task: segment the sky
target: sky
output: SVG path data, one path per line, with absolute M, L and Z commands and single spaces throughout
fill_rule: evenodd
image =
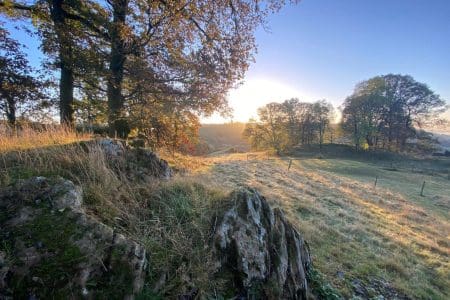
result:
M 259 28 L 256 33 L 258 51 L 241 85 L 236 89 L 230 91 L 228 97 L 229 103 L 234 112 L 233 118 L 224 119 L 217 115 L 201 119 L 205 123 L 218 123 L 231 121 L 247 121 L 251 117 L 256 117 L 257 108 L 269 102 L 279 102 L 294 97 L 304 101 L 328 100 L 337 108 L 350 93 L 358 82 L 375 76 L 390 73 L 411 75 L 418 81 L 426 84 L 450 104 L 450 0 L 302 0 L 298 5 L 286 5 L 280 12 L 270 16 L 267 23 L 269 30 Z M 38 40 L 11 28 L 12 24 L 6 24 L 11 30 L 13 36 L 28 46 L 28 53 L 33 64 L 38 66 L 41 56 Z
M 418 81 L 426 84 L 450 104 L 450 0 L 303 0 L 299 4 L 287 6 L 268 20 L 269 33 L 261 28 L 255 33 L 258 49 L 255 62 L 250 66 L 243 83 L 238 89 L 230 91 L 228 98 L 230 105 L 234 110 L 234 121 L 248 121 L 249 117 L 256 116 L 257 107 L 273 101 L 278 102 L 294 97 L 307 101 L 326 99 L 336 107 L 340 105 L 347 96 L 351 94 L 356 83 L 374 76 L 391 73 L 411 75 Z M 202 120 L 206 123 L 229 121 L 216 116 Z

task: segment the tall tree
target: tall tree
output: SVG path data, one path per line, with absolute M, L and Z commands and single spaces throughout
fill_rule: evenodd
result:
M 79 0 L 68 1 L 60 0 L 37 0 L 35 1 L 0 1 L 0 13 L 4 14 L 13 19 L 28 20 L 34 24 L 42 41 L 41 49 L 50 59 L 50 65 L 56 67 L 59 71 L 59 109 L 61 122 L 70 126 L 74 126 L 74 93 L 76 77 L 85 71 L 90 66 L 87 64 L 81 67 L 80 63 L 86 62 L 84 55 L 93 52 L 88 50 L 92 47 L 92 31 L 96 33 L 101 33 L 101 30 L 96 26 L 105 26 L 104 12 L 99 9 L 100 7 L 94 2 Z M 98 50 L 99 47 L 93 47 Z M 103 33 L 102 38 L 106 35 Z
M 22 50 L 22 46 L 15 40 L 9 37 L 8 31 L 0 27 L 0 110 L 4 112 L 10 125 L 14 126 L 16 122 L 16 117 L 19 106 L 26 106 L 36 108 L 41 101 L 46 99 L 42 91 L 44 86 L 42 82 L 32 75 L 33 71 L 25 55 Z
M 314 124 L 317 128 L 319 138 L 319 145 L 321 150 L 324 142 L 324 138 L 325 132 L 329 125 L 332 117 L 333 111 L 333 106 L 325 100 L 319 100 L 313 104 L 312 108 L 312 112 L 314 121 Z

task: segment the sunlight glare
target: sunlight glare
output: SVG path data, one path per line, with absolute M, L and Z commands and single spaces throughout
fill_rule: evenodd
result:
M 246 81 L 236 89 L 231 90 L 228 95 L 229 106 L 233 109 L 233 121 L 242 122 L 246 122 L 251 118 L 257 118 L 257 108 L 271 102 L 282 102 L 287 99 L 294 98 L 298 98 L 302 101 L 312 101 L 315 99 L 306 93 L 298 90 L 290 85 L 269 79 L 252 79 Z M 220 115 L 216 114 L 210 117 L 202 119 L 202 123 L 224 123 L 232 120 L 223 118 Z

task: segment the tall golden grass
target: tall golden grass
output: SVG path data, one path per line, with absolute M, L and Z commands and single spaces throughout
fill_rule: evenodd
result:
M 29 124 L 25 124 L 14 128 L 4 125 L 0 125 L 0 152 L 6 152 L 20 150 L 24 150 L 55 145 L 62 145 L 84 140 L 88 140 L 91 135 L 77 132 L 73 129 L 67 126 L 59 125 L 45 125 L 33 126 Z

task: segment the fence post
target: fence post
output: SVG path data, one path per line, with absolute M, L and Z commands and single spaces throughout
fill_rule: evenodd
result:
M 290 159 L 289 165 L 288 168 L 288 172 L 290 170 L 292 163 L 292 159 Z
M 426 182 L 424 181 L 421 188 L 421 192 L 420 195 L 423 196 L 425 195 L 423 193 Z
M 376 188 L 378 179 L 378 177 L 377 175 L 374 183 L 374 188 Z

